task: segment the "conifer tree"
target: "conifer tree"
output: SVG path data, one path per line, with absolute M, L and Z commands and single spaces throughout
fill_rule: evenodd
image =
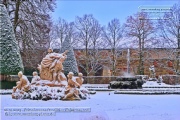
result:
M 17 42 L 15 36 L 13 29 L 13 27 L 9 17 L 6 9 L 4 5 L 0 4 L 0 35 L 1 33 L 0 40 L 0 74 L 8 75 L 11 74 L 16 74 L 20 71 L 23 71 L 23 66 L 21 57 Z
M 66 36 L 66 37 L 63 43 L 62 42 L 61 53 L 62 53 L 66 50 L 68 50 L 67 57 L 68 58 L 64 61 L 63 65 L 64 69 L 64 73 L 66 76 L 69 72 L 73 72 L 76 76 L 77 75 L 79 71 L 78 70 L 77 64 L 73 49 L 71 43 L 71 42 L 68 36 Z

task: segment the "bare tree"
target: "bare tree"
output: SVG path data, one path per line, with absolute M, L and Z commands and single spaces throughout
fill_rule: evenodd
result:
M 98 58 L 99 58 L 97 54 L 98 49 L 97 51 L 98 46 L 97 46 L 99 39 L 100 41 L 102 27 L 101 26 L 97 20 L 91 15 L 85 15 L 82 17 L 77 17 L 75 21 L 75 25 L 78 33 L 78 38 L 79 44 L 81 44 L 85 50 L 85 52 L 83 56 L 84 62 L 83 64 L 79 64 L 82 62 L 78 61 L 79 66 L 86 72 L 87 76 L 90 74 L 94 74 L 99 68 L 100 70 L 99 63 Z
M 30 51 L 32 51 L 32 53 L 36 53 L 36 49 L 43 49 L 48 47 L 49 45 L 49 35 L 51 24 L 50 15 L 48 14 L 52 11 L 55 4 L 55 2 L 53 1 L 47 1 L 35 0 L 37 1 L 31 0 L 24 0 L 26 1 L 20 0 L 11 1 L 9 0 L 3 0 L 3 5 L 4 3 L 6 7 L 10 17 L 12 24 L 13 25 L 16 38 L 17 41 L 21 51 L 26 55 L 26 65 L 32 67 L 31 65 L 33 64 L 32 61 L 34 62 L 35 58 L 31 56 Z
M 111 50 L 109 58 L 111 61 L 111 67 L 113 77 L 115 74 L 116 76 L 117 67 L 116 69 L 117 63 L 117 58 L 120 52 L 119 49 L 120 51 L 120 42 L 122 42 L 123 32 L 123 28 L 120 24 L 120 21 L 119 20 L 115 18 L 116 19 L 111 20 L 108 24 L 107 28 L 105 28 L 103 34 L 104 38 L 106 41 L 108 45 L 108 48 L 112 49 Z
M 166 46 L 170 47 L 171 49 L 173 45 L 173 48 L 176 48 L 174 52 L 174 49 L 172 52 L 176 54 L 176 60 L 174 62 L 174 67 L 173 67 L 176 74 L 180 74 L 180 56 L 179 58 L 180 54 L 180 3 L 176 3 L 178 4 L 174 4 L 174 6 L 172 7 L 170 12 L 166 12 L 164 15 L 164 18 L 159 20 L 158 23 L 158 27 L 160 31 L 160 38 L 164 41 L 166 42 Z
M 143 76 L 144 72 L 144 51 L 145 45 L 149 45 L 148 41 L 152 41 L 154 39 L 152 35 L 154 32 L 153 22 L 149 19 L 148 15 L 144 13 L 138 13 L 136 14 L 128 17 L 126 22 L 125 25 L 126 36 L 130 37 L 133 41 L 135 40 L 135 42 L 132 43 L 136 43 L 137 40 L 138 41 L 139 53 L 139 61 L 138 70 L 138 74 L 142 74 Z
M 70 40 L 71 40 L 71 44 L 73 47 L 74 48 L 79 48 L 80 46 L 78 39 L 78 34 L 76 30 L 76 28 L 74 22 L 70 22 L 68 25 L 68 29 L 67 34 Z
M 90 63 L 91 71 L 94 75 L 96 73 L 101 69 L 102 69 L 102 58 L 100 53 L 100 49 L 103 48 L 100 46 L 104 45 L 102 37 L 102 32 L 103 28 L 99 23 L 97 20 L 93 20 L 92 25 L 92 33 L 90 46 L 91 50 L 89 51 L 90 55 L 89 53 L 90 57 Z
M 62 45 L 62 43 L 64 40 L 67 34 L 68 28 L 68 22 L 67 22 L 63 19 L 59 18 L 58 22 L 54 25 L 54 26 L 56 33 L 58 39 L 60 40 L 60 44 Z M 59 47 L 61 47 L 60 45 Z
M 52 26 L 50 34 L 51 44 L 50 46 L 53 48 L 57 49 L 61 49 L 62 47 L 62 43 L 65 39 L 67 35 L 68 39 L 70 39 L 71 44 L 74 48 L 78 48 L 79 47 L 78 40 L 78 35 L 75 27 L 74 22 L 72 22 L 68 23 L 66 20 L 59 18 L 59 21 L 55 22 L 54 23 Z

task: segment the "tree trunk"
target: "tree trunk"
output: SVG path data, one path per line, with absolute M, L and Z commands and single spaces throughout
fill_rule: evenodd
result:
M 14 16 L 14 31 L 16 35 L 16 29 L 19 17 L 19 14 L 20 2 L 21 4 L 20 0 L 17 0 L 16 4 L 16 8 Z

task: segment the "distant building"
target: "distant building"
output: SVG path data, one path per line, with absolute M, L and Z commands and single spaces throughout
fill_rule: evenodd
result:
M 153 65 L 155 66 L 156 74 L 156 76 L 168 74 L 172 75 L 176 74 L 175 69 L 176 71 L 177 63 L 177 53 L 176 49 L 170 49 L 158 48 L 152 49 L 144 49 L 143 54 L 144 52 L 144 63 L 143 61 L 144 67 L 144 73 L 145 75 L 149 75 L 150 74 L 149 69 L 150 66 Z M 102 49 L 104 50 L 99 50 L 99 53 L 101 57 L 101 61 L 99 61 L 102 66 L 102 70 L 99 70 L 99 73 L 96 75 L 99 76 L 110 76 L 112 71 L 110 70 L 112 69 L 110 63 L 110 61 L 112 57 L 110 49 Z M 127 49 L 122 49 L 118 51 L 118 55 L 116 57 L 117 62 L 116 65 L 116 74 L 117 76 L 122 75 L 127 72 Z M 139 60 L 139 56 L 138 49 L 130 49 L 130 73 L 134 74 L 135 76 L 138 72 Z M 79 61 L 80 60 L 83 64 L 84 60 L 82 56 L 84 55 L 84 50 L 77 50 L 77 49 L 73 51 L 75 51 L 76 57 Z M 180 72 L 180 68 L 179 66 L 179 70 Z
M 169 74 L 171 75 L 176 74 L 177 60 L 177 55 L 176 49 L 155 48 L 153 48 L 155 49 L 149 48 L 151 49 L 144 49 L 144 73 L 145 75 L 149 75 L 149 69 L 150 65 L 154 65 L 155 67 L 156 72 L 156 76 L 161 75 Z M 111 61 L 112 57 L 111 50 L 109 49 L 100 49 L 102 50 L 98 50 L 98 52 L 100 59 L 98 60 L 98 64 L 101 68 L 94 74 L 90 74 L 90 76 L 111 76 L 112 69 L 111 66 Z M 21 53 L 23 61 L 24 66 L 26 70 L 30 69 L 29 73 L 31 70 L 35 70 L 37 66 L 38 63 L 39 65 L 43 57 L 47 54 L 47 50 L 40 49 L 38 50 L 26 52 L 32 57 L 30 57 L 25 53 Z M 116 67 L 116 76 L 119 76 L 124 74 L 127 70 L 127 49 L 119 49 L 121 50 L 117 51 L 118 55 L 116 55 L 116 62 L 117 60 Z M 139 57 L 138 49 L 130 49 L 130 72 L 135 75 L 138 73 Z M 84 56 L 85 52 L 83 49 L 74 49 L 75 54 L 77 61 L 83 65 L 85 62 Z M 85 74 L 86 74 L 82 67 L 78 66 L 79 67 L 79 71 Z M 59 52 L 59 50 L 54 50 L 55 52 Z M 179 69 L 180 72 L 180 66 L 178 69 Z

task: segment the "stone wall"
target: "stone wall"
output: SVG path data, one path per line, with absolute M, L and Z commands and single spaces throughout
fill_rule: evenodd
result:
M 118 77 L 120 76 L 89 76 L 87 77 L 82 77 L 84 78 L 84 82 L 82 83 L 87 84 L 108 84 L 112 81 L 115 81 L 117 78 Z
M 112 81 L 116 81 L 116 79 L 120 76 L 87 76 L 89 77 L 84 76 L 84 78 L 83 76 L 84 80 L 83 84 L 108 84 Z M 180 75 L 165 75 L 161 76 L 163 77 L 163 82 L 167 84 L 175 85 L 176 84 L 180 84 Z M 19 79 L 17 75 L 11 75 L 5 78 L 7 79 L 5 80 L 10 81 L 19 81 Z M 32 77 L 33 76 L 27 76 L 28 80 L 31 81 Z M 140 79 L 143 77 L 139 76 L 135 76 Z M 145 74 L 144 76 L 146 77 Z
M 108 84 L 112 81 L 114 81 L 120 76 L 91 76 L 85 77 L 84 75 L 83 79 L 84 77 L 84 84 Z M 178 84 L 180 84 L 180 75 L 163 75 L 163 82 L 167 84 L 173 85 Z M 140 79 L 142 79 L 142 77 L 140 76 L 149 77 L 146 75 L 137 75 L 136 77 Z
M 180 75 L 162 75 L 163 81 L 164 83 L 173 85 L 178 84 L 180 84 Z

